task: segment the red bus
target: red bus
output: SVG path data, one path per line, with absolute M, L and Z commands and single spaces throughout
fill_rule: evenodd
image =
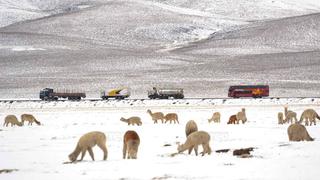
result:
M 267 85 L 239 85 L 237 86 L 230 86 L 229 89 L 228 93 L 228 97 L 238 98 L 243 97 L 250 97 L 257 98 L 268 97 L 269 95 L 269 86 Z

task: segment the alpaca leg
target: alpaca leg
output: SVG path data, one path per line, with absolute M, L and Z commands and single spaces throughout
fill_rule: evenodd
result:
M 85 148 L 81 151 L 82 153 L 80 161 L 82 161 L 86 153 L 87 148 L 86 150 Z
M 125 142 L 123 145 L 123 159 L 126 159 L 127 150 L 127 146 Z
M 94 156 L 94 154 L 91 147 L 89 147 L 88 150 L 89 154 L 91 157 L 93 161 L 95 161 Z
M 212 151 L 210 147 L 209 143 L 205 146 L 207 147 L 207 151 L 208 155 L 210 155 Z
M 203 157 L 206 152 L 207 152 L 207 148 L 205 144 L 202 144 L 203 152 L 200 153 Z
M 188 149 L 188 154 L 190 155 L 192 151 L 193 147 L 192 147 Z
M 194 148 L 196 156 L 198 156 L 198 145 L 195 145 Z

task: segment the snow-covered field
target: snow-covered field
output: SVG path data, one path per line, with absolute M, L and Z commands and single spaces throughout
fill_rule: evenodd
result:
M 312 142 L 289 142 L 286 132 L 288 125 L 277 125 L 277 113 L 283 110 L 283 105 L 288 105 L 290 110 L 297 112 L 299 118 L 303 110 L 307 108 L 313 108 L 320 114 L 320 99 L 307 98 L 303 99 L 244 99 L 164 100 L 154 101 L 148 100 L 106 101 L 56 102 L 0 102 L 0 119 L 4 119 L 5 115 L 12 114 L 19 116 L 23 113 L 33 113 L 43 125 L 39 126 L 7 127 L 0 127 L 0 169 L 19 169 L 11 173 L 0 175 L 1 179 L 65 179 L 69 178 L 76 179 L 280 179 L 288 179 L 292 180 L 305 179 L 318 179 L 320 172 L 317 168 L 320 161 L 320 130 L 319 125 L 307 128 L 310 135 L 316 139 Z M 176 142 L 182 142 L 186 139 L 184 130 L 186 122 L 192 119 L 196 121 L 200 130 L 208 131 L 211 136 L 210 146 L 214 151 L 227 148 L 233 149 L 251 147 L 255 147 L 252 158 L 239 158 L 232 156 L 232 153 L 213 153 L 209 156 L 202 156 L 189 155 L 185 152 L 172 157 L 170 155 L 176 152 Z M 107 161 L 102 161 L 102 152 L 96 146 L 93 150 L 97 161 L 92 162 L 87 154 L 84 161 L 76 164 L 63 164 L 67 159 L 68 154 L 73 151 L 80 136 L 87 132 L 96 130 L 104 132 L 107 136 L 108 157 Z M 137 160 L 122 160 L 122 137 L 127 130 L 134 130 L 139 134 L 141 141 Z M 149 115 L 146 113 L 147 109 L 166 113 L 175 112 L 179 115 L 180 124 L 154 124 Z M 242 107 L 246 107 L 248 123 L 237 125 L 226 125 L 229 116 L 239 111 Z M 120 117 L 129 117 L 139 115 L 142 119 L 142 126 L 130 126 L 120 121 Z M 221 124 L 209 124 L 207 120 L 216 111 L 222 112 Z

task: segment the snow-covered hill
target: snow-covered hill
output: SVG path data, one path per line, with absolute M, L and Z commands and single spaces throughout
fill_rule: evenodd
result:
M 35 19 L 56 14 L 67 12 L 78 10 L 83 8 L 91 6 L 87 4 L 88 0 L 48 0 L 0 0 L 0 27 L 7 26 L 11 24 L 21 22 L 27 20 Z
M 300 96 L 318 96 L 319 78 L 319 14 L 309 14 L 319 12 L 319 1 L 309 1 L 269 0 L 255 1 L 243 0 L 234 2 L 226 0 L 207 1 L 203 0 L 195 1 L 107 0 L 98 1 L 24 1 L 18 6 L 18 1 L 1 1 L 0 7 L 14 7 L 37 10 L 37 12 L 45 12 L 48 16 L 37 19 L 21 22 L 0 28 L 0 56 L 1 62 L 0 90 L 2 98 L 37 98 L 39 90 L 45 87 L 73 89 L 80 89 L 86 91 L 89 97 L 97 97 L 101 90 L 124 86 L 131 86 L 133 98 L 144 98 L 148 89 L 153 86 L 183 87 L 187 97 L 226 97 L 228 85 L 264 83 L 271 85 L 271 96 L 295 97 Z

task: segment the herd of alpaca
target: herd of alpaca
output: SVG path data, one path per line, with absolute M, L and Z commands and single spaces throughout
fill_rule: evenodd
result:
M 154 122 L 154 123 L 158 123 L 158 120 L 161 120 L 161 123 L 167 123 L 169 121 L 171 125 L 172 121 L 175 123 L 178 123 L 179 125 L 178 116 L 176 113 L 169 113 L 165 115 L 161 112 L 157 112 L 151 113 L 153 112 L 149 109 L 148 108 L 147 112 L 151 117 Z
M 302 114 L 301 115 L 299 122 L 297 118 L 297 113 L 293 111 L 287 109 L 289 108 L 285 106 L 284 109 L 284 114 L 281 112 L 278 113 L 278 124 L 293 123 L 296 123 L 300 124 L 304 122 L 302 121 L 305 121 L 305 126 L 311 126 L 312 124 L 316 125 L 316 119 L 319 119 L 320 121 L 320 117 L 314 109 L 308 109 L 304 110 Z M 293 121 L 294 119 L 294 122 Z
M 302 114 L 299 121 L 297 119 L 297 113 L 287 109 L 289 108 L 284 106 L 284 112 L 278 112 L 278 124 L 291 123 L 291 124 L 287 129 L 287 134 L 290 141 L 312 141 L 314 140 L 309 134 L 305 126 L 300 124 L 304 121 L 306 126 L 314 124 L 316 126 L 316 119 L 320 119 L 319 115 L 312 109 L 306 109 Z M 106 144 L 107 138 L 103 132 L 96 131 L 92 131 L 81 136 L 77 143 L 76 147 L 72 153 L 68 155 L 70 162 L 82 161 L 87 151 L 88 151 L 90 156 L 93 161 L 95 160 L 92 148 L 97 145 L 103 152 L 103 160 L 107 160 L 108 152 Z M 179 154 L 187 150 L 190 155 L 193 149 L 196 155 L 198 155 L 198 146 L 202 145 L 203 152 L 201 152 L 202 157 L 206 154 L 210 155 L 212 151 L 210 144 L 210 135 L 207 131 L 198 130 L 198 126 L 194 120 L 189 120 L 186 124 L 185 128 L 186 140 L 183 144 L 178 143 L 177 150 Z M 137 132 L 130 130 L 125 132 L 123 139 L 123 159 L 137 159 L 137 155 L 140 142 L 140 138 Z M 3 126 L 13 125 L 23 126 L 24 122 L 28 120 L 28 125 L 32 125 L 33 122 L 40 126 L 42 124 L 31 114 L 21 114 L 21 123 L 15 115 L 8 115 L 5 117 Z M 165 115 L 161 112 L 152 113 L 151 109 L 147 111 L 154 123 L 158 123 L 159 119 L 162 123 L 173 122 L 179 124 L 177 113 L 169 113 Z M 240 112 L 230 116 L 229 120 L 226 124 L 239 124 L 240 120 L 244 125 L 247 121 L 246 111 L 243 107 Z M 136 125 L 141 126 L 142 122 L 140 117 L 135 116 L 128 118 L 121 117 L 120 121 L 127 123 L 129 125 Z M 220 123 L 221 115 L 219 112 L 214 112 L 211 118 L 208 119 L 208 123 L 214 122 L 215 123 Z M 79 161 L 77 159 L 81 152 L 81 157 Z
M 25 121 L 28 121 L 28 125 L 32 125 L 34 121 L 34 123 L 38 124 L 36 125 L 41 125 L 41 124 L 33 115 L 29 114 L 22 114 L 21 117 L 21 123 L 15 115 L 7 115 L 5 118 L 3 126 L 9 126 L 7 125 L 11 124 L 11 126 L 15 126 L 15 125 L 19 126 L 23 126 Z

